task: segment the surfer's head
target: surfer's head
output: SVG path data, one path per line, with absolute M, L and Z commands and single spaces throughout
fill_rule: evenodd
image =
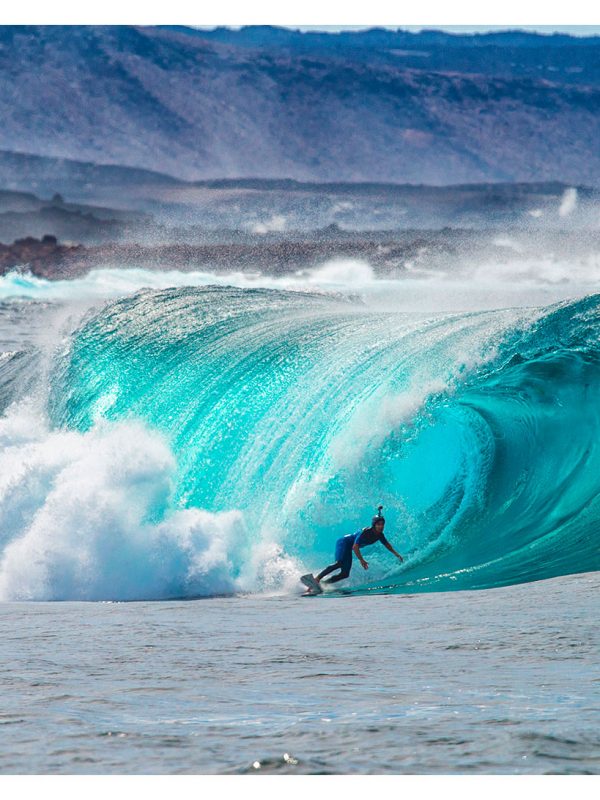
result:
M 378 533 L 382 533 L 385 525 L 385 519 L 382 514 L 383 506 L 379 505 L 377 508 L 378 512 L 372 519 L 371 525 L 372 529 Z
M 385 524 L 385 518 L 382 516 L 374 516 L 372 519 L 372 527 L 375 531 L 379 533 L 383 531 Z

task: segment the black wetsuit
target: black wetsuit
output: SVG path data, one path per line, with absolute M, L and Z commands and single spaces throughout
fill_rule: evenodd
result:
M 371 527 L 367 527 L 353 534 L 349 534 L 337 540 L 335 551 L 335 562 L 327 567 L 317 576 L 318 582 L 324 577 L 337 569 L 341 570 L 339 574 L 332 577 L 326 582 L 331 583 L 347 578 L 349 576 L 352 565 L 353 544 L 358 544 L 361 548 L 365 546 L 369 546 L 378 542 L 384 544 L 388 544 L 386 537 L 383 533 L 378 533 Z

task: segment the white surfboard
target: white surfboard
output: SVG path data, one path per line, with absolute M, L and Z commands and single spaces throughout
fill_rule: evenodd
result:
M 324 591 L 311 573 L 301 576 L 300 581 L 306 586 L 308 590 L 307 594 L 310 595 L 315 594 L 319 594 Z

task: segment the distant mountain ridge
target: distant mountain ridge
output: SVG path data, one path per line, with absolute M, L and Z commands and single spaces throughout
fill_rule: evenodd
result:
M 285 29 L 262 27 L 205 31 L 180 27 L 0 27 L 0 149 L 58 158 L 127 166 L 192 180 L 230 178 L 290 178 L 302 181 L 353 181 L 437 184 L 501 181 L 555 181 L 599 186 L 600 180 L 600 38 L 542 37 L 522 32 L 453 38 L 435 30 L 416 34 L 380 30 L 339 34 L 303 34 Z
M 239 29 L 220 27 L 209 30 L 184 28 L 180 26 L 164 26 L 172 30 L 190 33 L 206 40 L 224 43 L 256 51 L 336 56 L 411 68 L 486 75 L 511 78 L 525 77 L 569 84 L 600 85 L 600 36 L 573 36 L 557 33 L 550 35 L 520 30 L 510 30 L 470 34 L 461 34 L 432 29 L 415 32 L 374 28 L 367 30 L 336 32 L 302 31 L 271 26 L 245 26 Z

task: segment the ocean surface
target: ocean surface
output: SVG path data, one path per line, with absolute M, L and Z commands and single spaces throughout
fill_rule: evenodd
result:
M 597 773 L 600 768 L 600 695 L 598 605 L 599 575 L 589 574 L 487 591 L 311 599 L 272 597 L 221 598 L 181 602 L 0 604 L 0 662 L 2 693 L 0 704 L 0 773 Z
M 116 269 L 99 270 L 77 280 L 49 282 L 16 272 L 0 278 L 0 644 L 2 677 L 0 772 L 597 772 L 600 760 L 597 603 L 600 561 L 600 295 L 595 293 L 600 264 L 477 264 L 459 274 L 409 274 L 404 280 L 378 280 L 368 264 L 336 262 L 284 278 Z M 368 572 L 356 565 L 348 582 L 318 598 L 300 599 L 299 575 L 330 564 L 336 539 L 367 524 L 378 503 L 384 503 L 387 536 L 406 559 L 401 566 L 381 547 L 367 550 Z

